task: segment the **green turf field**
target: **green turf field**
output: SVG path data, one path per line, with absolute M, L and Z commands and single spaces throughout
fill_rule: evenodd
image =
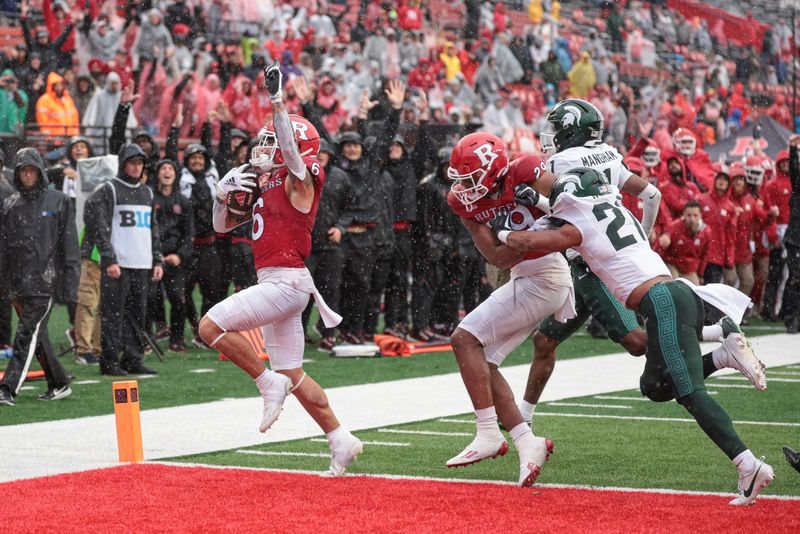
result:
M 541 404 L 534 417 L 534 433 L 554 439 L 555 451 L 538 482 L 548 483 L 726 492 L 736 492 L 736 472 L 727 459 L 705 436 L 683 408 L 675 402 L 657 404 L 646 400 L 635 389 L 615 393 Z M 442 478 L 515 481 L 518 474 L 517 453 L 512 449 L 506 457 L 485 461 L 467 468 L 447 469 L 444 463 L 470 442 L 474 433 L 474 414 L 355 432 L 365 442 L 365 451 L 348 471 L 352 473 L 385 474 Z M 775 469 L 776 480 L 765 493 L 800 496 L 800 476 L 783 460 L 782 445 L 800 446 L 800 411 L 796 410 L 797 383 L 771 381 L 768 393 L 759 393 L 745 382 L 734 380 L 710 379 L 707 389 L 730 413 L 742 438 L 757 455 L 764 455 Z M 329 465 L 327 442 L 321 437 L 178 458 L 174 460 L 203 464 L 324 471 Z M 779 378 L 778 373 L 800 374 L 800 367 L 771 369 L 770 378 Z M 726 386 L 747 384 L 747 388 L 722 388 Z

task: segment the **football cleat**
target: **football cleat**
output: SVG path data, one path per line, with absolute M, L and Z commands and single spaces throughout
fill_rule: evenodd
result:
M 292 382 L 290 378 L 276 372 L 273 377 L 273 381 L 267 393 L 262 393 L 264 404 L 264 408 L 263 417 L 259 427 L 260 432 L 265 432 L 274 424 L 283 408 L 283 404 L 292 387 Z
M 738 486 L 739 496 L 729 502 L 730 505 L 739 506 L 753 505 L 758 494 L 774 480 L 775 475 L 772 467 L 764 462 L 763 457 L 757 460 L 752 470 L 746 475 L 739 474 Z
M 525 458 L 520 457 L 520 468 L 519 487 L 531 487 L 536 481 L 545 462 L 549 460 L 550 456 L 554 450 L 554 443 L 550 440 L 545 438 L 535 437 L 536 447 L 533 452 L 533 456 Z
M 727 316 L 724 316 L 716 323 L 721 326 L 723 332 L 722 337 L 719 341 L 723 341 L 726 338 L 733 333 L 743 334 L 742 330 L 739 327 L 732 319 Z
M 331 459 L 329 476 L 339 476 L 343 475 L 348 466 L 363 452 L 363 443 L 356 437 L 351 434 L 336 444 L 331 446 Z
M 485 459 L 490 459 L 505 455 L 509 449 L 508 445 L 502 435 L 498 435 L 498 438 L 494 439 L 478 434 L 472 442 L 458 455 L 450 459 L 446 463 L 447 467 L 451 468 L 471 465 L 479 462 Z
M 787 462 L 796 470 L 800 473 L 800 454 L 788 446 L 784 446 L 783 449 Z
M 752 384 L 760 391 L 765 391 L 767 388 L 767 379 L 764 371 L 766 367 L 755 355 L 750 343 L 743 334 L 737 333 L 731 333 L 724 340 L 721 347 L 723 353 L 720 359 L 720 363 L 725 367 L 736 369 L 749 379 Z

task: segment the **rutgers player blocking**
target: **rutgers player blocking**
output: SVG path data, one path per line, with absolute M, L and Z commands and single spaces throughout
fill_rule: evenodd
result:
M 485 301 L 464 318 L 451 338 L 462 377 L 475 409 L 478 434 L 464 451 L 447 462 L 447 467 L 460 467 L 505 454 L 509 449 L 497 423 L 498 417 L 510 434 L 519 453 L 520 467 L 519 485 L 526 487 L 533 485 L 552 449 L 552 441 L 535 437 L 521 416 L 510 388 L 498 369 L 508 354 L 530 336 L 541 320 L 554 313 L 563 321 L 575 315 L 570 271 L 562 255 L 538 252 L 521 254 L 499 242 L 487 224 L 499 213 L 507 211 L 516 228 L 523 230 L 533 227 L 547 205 L 547 199 L 538 195 L 529 185 L 549 172 L 540 158 L 526 154 L 509 163 L 503 141 L 492 134 L 478 132 L 463 137 L 452 152 L 448 177 L 454 181 L 447 202 L 471 234 L 475 244 L 487 261 L 500 268 L 511 268 L 511 282 L 499 288 Z
M 217 232 L 226 232 L 249 220 L 253 221 L 253 245 L 258 284 L 233 295 L 211 308 L 200 324 L 199 334 L 208 345 L 218 350 L 255 380 L 264 400 L 264 413 L 259 429 L 263 433 L 278 419 L 285 397 L 291 392 L 327 435 L 331 453 L 330 475 L 340 475 L 363 450 L 362 442 L 341 426 L 329 405 L 325 392 L 302 368 L 304 341 L 301 314 L 313 294 L 326 327 L 334 327 L 342 318 L 326 306 L 303 262 L 310 252 L 311 235 L 325 177 L 323 167 L 316 158 L 320 145 L 319 135 L 314 126 L 301 117 L 287 114 L 282 99 L 282 78 L 278 65 L 273 65 L 265 70 L 265 83 L 271 97 L 274 116 L 272 124 L 259 132 L 259 145 L 252 150 L 250 164 L 231 170 L 217 185 L 218 193 L 214 208 L 214 227 Z M 272 369 L 266 369 L 245 337 L 238 332 L 262 327 Z M 246 210 L 246 200 L 255 190 L 251 211 Z

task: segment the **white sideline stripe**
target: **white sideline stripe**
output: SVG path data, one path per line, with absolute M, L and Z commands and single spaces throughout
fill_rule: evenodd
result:
M 706 388 L 725 388 L 748 389 L 753 389 L 755 388 L 751 385 L 726 384 L 720 384 L 712 383 L 714 384 L 706 383 Z
M 800 379 L 780 378 L 772 378 L 771 373 L 767 377 L 767 382 L 781 382 L 796 383 L 800 383 Z M 747 377 L 741 376 L 722 376 L 717 379 L 722 380 L 748 381 L 750 380 Z
M 191 373 L 201 374 L 208 373 L 213 373 L 217 371 L 215 369 L 205 368 L 197 368 L 199 369 L 193 369 L 188 371 Z
M 785 368 L 787 369 L 800 369 L 800 365 L 790 365 Z
M 153 460 L 242 448 L 321 436 L 320 429 L 302 408 L 294 396 L 287 398 L 280 420 L 265 435 L 257 431 L 264 402 L 253 386 L 253 396 L 205 402 L 188 392 L 184 396 L 187 404 L 141 411 L 141 418 L 145 459 Z M 90 470 L 119 465 L 114 417 L 110 400 L 107 414 L 13 425 L 0 425 L 0 482 Z M 429 376 L 331 388 L 326 390 L 331 405 L 336 407 L 337 416 L 344 426 L 354 432 L 441 418 L 462 417 L 471 410 L 471 404 L 454 360 L 447 368 L 449 372 Z M 546 402 L 582 398 L 631 390 L 638 387 L 644 360 L 621 353 L 564 360 L 556 367 L 540 400 Z M 770 368 L 800 365 L 800 353 L 797 349 L 797 335 L 777 334 L 750 339 L 759 357 Z M 502 368 L 502 374 L 515 392 L 523 392 L 531 366 L 526 363 Z M 703 352 L 713 351 L 720 343 L 705 343 L 701 345 Z M 148 408 L 148 398 L 142 397 L 142 408 Z M 735 370 L 720 370 L 718 374 L 735 373 Z M 247 382 L 247 376 L 242 374 L 240 380 Z
M 98 384 L 101 382 L 98 380 L 83 380 L 74 382 L 70 383 L 73 385 L 85 385 Z
M 442 436 L 473 436 L 473 433 L 455 432 L 443 432 L 419 430 L 410 430 L 388 429 L 382 428 L 377 430 L 378 432 L 387 433 L 410 435 L 419 435 Z
M 330 453 L 308 453 L 300 452 L 278 451 L 269 451 L 251 450 L 239 449 L 234 452 L 242 454 L 265 456 L 280 456 L 303 457 L 313 457 L 330 458 Z
M 436 421 L 439 422 L 443 423 L 462 424 L 474 424 L 477 422 L 474 420 L 465 419 L 449 418 L 441 418 Z
M 38 388 L 34 386 L 22 386 L 20 389 L 20 391 L 28 391 L 37 390 Z
M 534 418 L 538 416 L 565 417 L 592 418 L 624 420 L 651 421 L 671 422 L 696 423 L 695 419 L 685 418 L 674 418 L 643 416 L 626 416 L 618 415 L 588 414 L 560 413 L 550 412 L 535 412 Z M 749 421 L 748 421 L 733 421 L 734 424 L 743 425 L 767 426 L 790 427 L 800 427 L 800 423 L 788 422 Z
M 800 376 L 800 372 L 794 371 L 769 371 L 769 377 L 776 376 Z
M 643 397 L 635 397 L 617 396 L 597 395 L 592 398 L 603 400 L 612 400 L 635 401 L 649 401 L 650 399 Z M 550 403 L 551 405 L 554 403 Z
M 682 490 L 655 488 L 641 488 L 602 486 L 537 483 L 533 488 L 566 489 L 642 493 L 699 496 L 732 497 L 738 496 L 734 493 Z M 161 461 L 148 461 L 147 464 L 162 465 L 172 467 L 197 468 L 205 468 L 221 470 L 238 470 L 281 473 L 309 475 L 322 475 L 328 471 L 299 470 L 261 467 L 244 467 L 196 463 Z M 352 477 L 381 478 L 395 480 L 409 480 L 437 482 L 459 484 L 484 484 L 502 486 L 518 486 L 515 482 L 509 481 L 442 478 L 388 474 L 347 473 L 343 476 Z M 760 494 L 757 499 L 764 499 L 788 501 L 800 501 L 800 495 L 778 495 Z
M 409 442 L 395 442 L 373 441 L 362 441 L 363 445 L 383 446 L 392 447 L 403 447 L 410 446 L 413 444 Z M 326 443 L 328 442 L 326 438 L 311 438 L 310 441 L 313 442 L 319 442 Z
M 544 406 L 576 407 L 591 408 L 597 408 L 620 409 L 631 409 L 632 407 L 628 405 L 599 404 L 578 403 L 559 402 L 552 402 L 544 404 Z

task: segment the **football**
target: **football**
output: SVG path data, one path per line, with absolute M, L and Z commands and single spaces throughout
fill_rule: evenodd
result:
M 258 198 L 258 195 L 256 191 L 230 191 L 227 196 L 227 209 L 233 214 L 239 216 L 244 216 L 251 212 L 252 209 Z

